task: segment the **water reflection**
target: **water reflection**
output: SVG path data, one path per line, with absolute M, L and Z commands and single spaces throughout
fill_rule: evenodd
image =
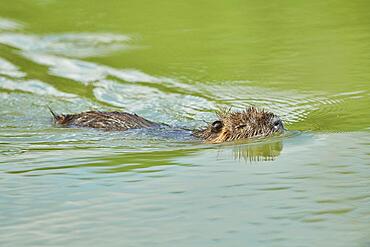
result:
M 65 164 L 55 164 L 51 166 L 50 160 L 58 160 L 58 156 L 64 152 L 54 151 L 56 156 L 50 157 L 39 157 L 38 160 L 46 163 L 39 167 L 35 167 L 31 169 L 20 169 L 9 171 L 10 174 L 39 175 L 37 176 L 54 174 L 56 170 L 61 173 L 74 173 L 70 169 L 78 170 L 82 168 L 86 170 L 90 168 L 93 173 L 125 173 L 129 172 L 142 173 L 159 173 L 164 170 L 168 166 L 190 166 L 192 164 L 176 161 L 176 157 L 184 157 L 193 155 L 199 150 L 193 149 L 184 149 L 156 151 L 136 152 L 132 153 L 128 152 L 122 152 L 113 153 L 110 151 L 103 149 L 94 149 L 90 150 L 82 149 L 78 152 L 80 156 L 83 152 L 85 157 L 85 162 L 81 162 L 78 157 L 77 152 L 70 151 L 71 153 L 75 153 L 75 155 L 72 154 L 65 158 Z M 94 155 L 93 152 L 100 152 L 100 155 Z M 88 158 L 90 153 L 92 156 Z
M 247 162 L 273 161 L 274 160 L 280 155 L 283 149 L 283 142 L 280 140 L 276 140 L 266 143 L 260 142 L 245 144 L 238 145 L 234 145 L 233 149 L 234 159 L 243 160 Z

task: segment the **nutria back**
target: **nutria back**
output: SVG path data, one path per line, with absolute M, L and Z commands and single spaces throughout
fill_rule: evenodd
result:
M 155 123 L 137 115 L 125 112 L 110 112 L 92 111 L 88 111 L 77 114 L 67 114 L 57 115 L 53 113 L 55 123 L 59 125 L 70 127 L 82 127 L 102 129 L 109 131 L 124 131 L 130 129 L 145 128 L 159 126 L 160 124 Z
M 270 112 L 253 107 L 249 107 L 243 111 L 239 111 L 233 112 L 229 110 L 220 111 L 217 113 L 218 119 L 202 129 L 193 131 L 192 135 L 208 143 L 217 143 L 259 137 L 269 136 L 275 133 L 281 133 L 285 130 L 281 119 L 276 115 Z M 133 129 L 154 127 L 167 126 L 167 125 L 153 122 L 135 114 L 124 112 L 112 112 L 90 111 L 74 114 L 64 114 L 58 115 L 50 110 L 54 117 L 54 122 L 59 125 L 70 127 L 84 127 L 100 129 L 111 131 L 124 131 L 129 129 Z

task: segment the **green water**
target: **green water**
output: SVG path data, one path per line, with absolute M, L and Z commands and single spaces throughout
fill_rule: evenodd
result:
M 370 96 L 370 3 L 366 1 L 165 1 L 109 1 L 0 0 L 0 246 L 295 246 L 370 246 Z M 178 128 L 198 128 L 215 118 L 214 111 L 220 107 L 240 109 L 250 105 L 266 108 L 280 115 L 289 131 L 288 135 L 248 142 L 208 145 L 197 142 L 180 132 L 152 133 L 140 130 L 110 133 L 92 130 L 55 128 L 51 123 L 47 105 L 61 113 L 72 113 L 90 109 L 131 111 L 155 121 L 167 123 Z

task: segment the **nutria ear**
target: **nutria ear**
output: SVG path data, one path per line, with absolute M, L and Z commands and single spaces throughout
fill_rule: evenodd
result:
M 223 125 L 222 121 L 218 120 L 216 121 L 214 121 L 211 126 L 211 131 L 216 133 L 217 132 L 218 132 L 222 129 Z

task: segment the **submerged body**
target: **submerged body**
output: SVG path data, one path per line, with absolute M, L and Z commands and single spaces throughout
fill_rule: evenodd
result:
M 260 110 L 254 107 L 250 107 L 245 110 L 236 112 L 228 111 L 221 111 L 217 113 L 218 119 L 203 129 L 193 131 L 192 135 L 208 143 L 219 143 L 256 137 L 260 137 L 269 136 L 275 133 L 282 133 L 284 129 L 283 123 L 279 117 L 272 113 L 264 110 Z M 111 112 L 89 111 L 76 114 L 65 114 L 57 115 L 51 111 L 54 117 L 54 122 L 59 125 L 69 127 L 83 127 L 101 129 L 109 131 L 124 131 L 129 129 L 148 128 L 154 128 L 168 125 L 153 122 L 135 114 L 124 112 Z

